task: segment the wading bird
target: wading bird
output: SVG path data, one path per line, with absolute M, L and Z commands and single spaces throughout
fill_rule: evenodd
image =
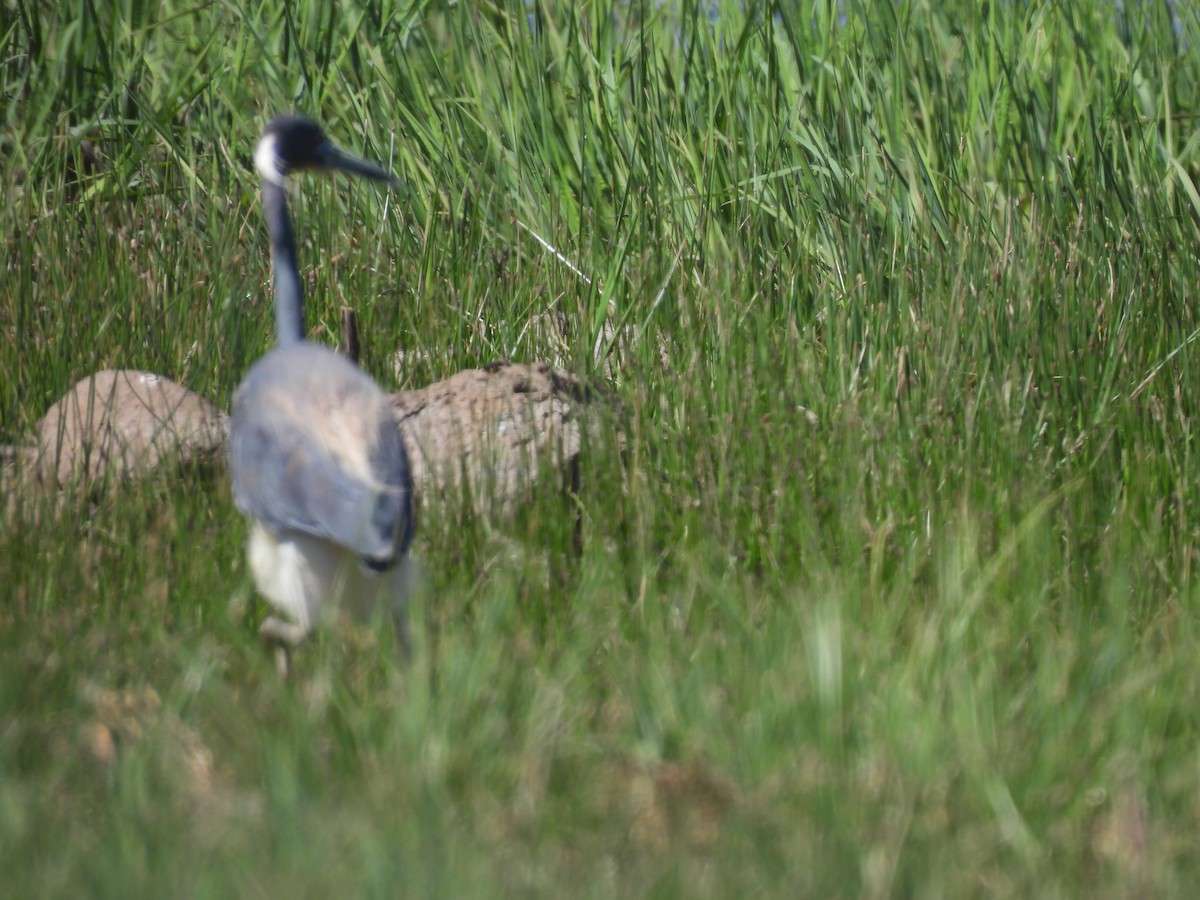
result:
M 288 648 L 299 643 L 339 605 L 363 616 L 382 606 L 393 616 L 399 640 L 407 651 L 405 608 L 410 563 L 408 551 L 412 533 L 412 484 L 409 463 L 387 395 L 365 372 L 331 349 L 305 340 L 303 287 L 297 265 L 297 248 L 287 203 L 287 179 L 293 173 L 343 171 L 394 184 L 392 174 L 331 144 L 317 124 L 297 115 L 281 115 L 268 124 L 254 154 L 269 234 L 275 301 L 277 346 L 252 366 L 234 395 L 230 439 L 233 492 L 236 506 L 254 522 L 249 542 L 249 562 L 259 591 L 286 618 L 268 617 L 259 632 L 282 647 L 281 664 L 286 668 Z

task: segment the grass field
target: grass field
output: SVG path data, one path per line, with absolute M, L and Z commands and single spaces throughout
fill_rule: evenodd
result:
M 10 897 L 739 897 L 1188 897 L 1200 880 L 1200 500 L 1191 418 L 1199 412 L 1200 23 L 1192 3 L 904 2 L 316 2 L 0 0 L 0 443 L 17 444 L 73 382 L 102 367 L 152 369 L 227 406 L 234 387 L 273 338 L 267 250 L 250 155 L 264 122 L 286 108 L 317 116 L 337 143 L 392 166 L 403 187 L 307 181 L 295 194 L 312 337 L 333 343 L 343 302 L 358 308 L 365 366 L 388 389 L 414 387 L 496 358 L 555 360 L 598 385 L 614 402 L 585 444 L 578 512 L 550 487 L 513 515 L 480 520 L 455 501 L 423 505 L 416 543 L 429 583 L 413 609 L 414 660 L 401 666 L 386 630 L 338 627 L 306 646 L 283 683 L 255 634 L 260 617 L 226 473 L 167 470 L 102 497 L 9 496 L 0 530 L 0 872 Z M 563 331 L 530 326 L 546 313 Z

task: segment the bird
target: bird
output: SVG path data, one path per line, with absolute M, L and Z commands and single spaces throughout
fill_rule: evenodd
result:
M 363 618 L 381 609 L 391 614 L 405 656 L 409 650 L 406 611 L 412 560 L 409 552 L 413 534 L 413 486 L 410 463 L 387 394 L 367 373 L 331 348 L 306 339 L 303 286 L 297 263 L 297 247 L 287 197 L 289 178 L 295 174 L 345 172 L 392 185 L 399 183 L 389 171 L 334 146 L 314 120 L 289 112 L 269 121 L 253 155 L 261 184 L 261 199 L 269 235 L 277 345 L 252 364 L 234 394 L 230 427 L 230 464 L 233 499 L 238 510 L 252 521 L 247 555 L 257 590 L 277 612 L 263 620 L 259 634 L 277 646 L 280 669 L 286 675 L 290 652 L 341 608 Z

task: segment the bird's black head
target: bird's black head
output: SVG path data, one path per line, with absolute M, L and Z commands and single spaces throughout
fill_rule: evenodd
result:
M 288 171 L 321 166 L 323 157 L 322 150 L 329 142 L 319 125 L 312 120 L 295 114 L 282 114 L 273 119 L 266 128 L 264 136 L 273 136 L 277 157 Z
M 274 118 L 266 127 L 255 154 L 255 164 L 261 176 L 274 180 L 285 178 L 294 171 L 315 168 L 324 168 L 322 157 L 329 142 L 318 124 L 305 117 L 293 114 L 283 114 Z
M 329 141 L 318 124 L 309 118 L 294 114 L 281 114 L 273 119 L 267 126 L 255 152 L 255 165 L 261 177 L 270 181 L 280 182 L 294 172 L 308 170 L 323 171 L 340 170 L 382 181 L 396 182 L 392 174 L 375 165 L 341 150 Z

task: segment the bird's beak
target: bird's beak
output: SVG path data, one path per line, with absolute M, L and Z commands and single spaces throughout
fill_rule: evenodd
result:
M 328 170 L 338 170 L 384 182 L 394 187 L 400 184 L 399 179 L 387 170 L 373 163 L 345 151 L 330 142 L 326 141 L 317 152 L 321 166 Z

